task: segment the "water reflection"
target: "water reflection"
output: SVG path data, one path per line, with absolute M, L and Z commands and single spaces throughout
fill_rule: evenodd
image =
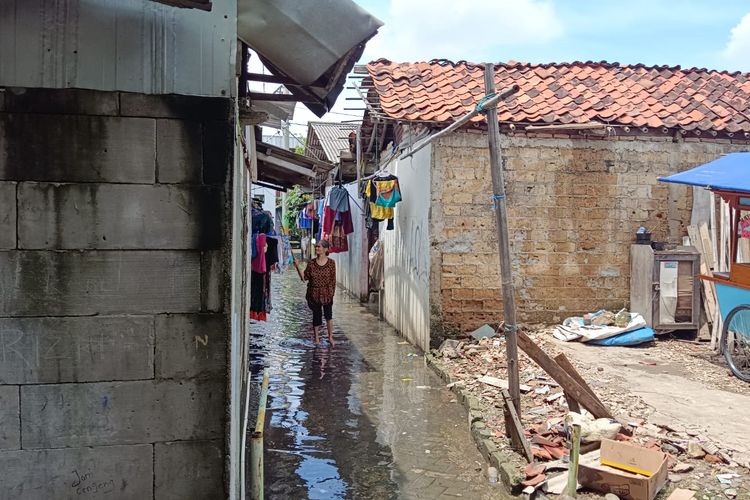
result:
M 265 444 L 266 497 L 271 498 L 307 498 L 316 499 L 373 498 L 383 499 L 396 498 L 398 489 L 394 477 L 390 450 L 378 443 L 375 425 L 362 413 L 358 387 L 357 376 L 369 368 L 358 351 L 339 331 L 335 332 L 336 346 L 331 347 L 324 341 L 316 347 L 311 340 L 311 314 L 304 301 L 304 291 L 294 273 L 288 273 L 274 279 L 273 292 L 275 308 L 268 322 L 253 323 L 251 327 L 251 370 L 256 381 L 265 366 L 270 370 L 270 385 Z

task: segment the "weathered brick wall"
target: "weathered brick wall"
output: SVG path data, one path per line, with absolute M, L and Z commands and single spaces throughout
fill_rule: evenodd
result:
M 0 498 L 47 499 L 97 498 L 182 499 L 223 498 L 227 327 L 224 272 L 227 171 L 232 158 L 231 100 L 68 90 L 0 89 L 0 410 Z
M 658 177 L 702 164 L 728 152 L 748 150 L 748 144 L 691 140 L 675 143 L 670 137 L 600 139 L 510 136 L 503 135 L 501 147 L 506 169 L 506 182 L 513 271 L 519 320 L 529 322 L 556 322 L 571 315 L 603 308 L 619 309 L 629 302 L 629 247 L 640 224 L 650 228 L 656 241 L 680 242 L 691 214 L 692 196 L 688 187 L 657 182 Z M 491 198 L 492 187 L 486 133 L 464 133 L 450 135 L 434 145 L 434 169 L 432 181 L 431 245 L 431 300 L 442 320 L 466 331 L 485 323 L 497 323 L 503 319 L 495 222 Z

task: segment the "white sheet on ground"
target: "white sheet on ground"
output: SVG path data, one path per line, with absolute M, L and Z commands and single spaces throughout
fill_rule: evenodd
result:
M 620 334 L 629 332 L 647 326 L 643 317 L 637 313 L 631 313 L 631 319 L 626 327 L 584 325 L 582 317 L 572 317 L 567 319 L 555 329 L 553 336 L 558 339 L 564 341 L 571 341 L 578 340 L 585 342 L 593 340 L 609 338 Z

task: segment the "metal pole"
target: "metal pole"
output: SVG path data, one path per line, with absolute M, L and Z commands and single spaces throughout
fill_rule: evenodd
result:
M 496 102 L 486 107 L 486 118 L 488 126 L 489 146 L 493 191 L 492 199 L 496 219 L 504 311 L 504 328 L 508 366 L 509 393 L 517 413 L 521 415 L 517 338 L 516 331 L 517 329 L 514 290 L 512 279 L 505 192 L 503 168 L 503 162 L 499 147 L 499 126 L 497 117 Z M 488 96 L 495 93 L 494 64 L 486 64 L 485 69 L 485 91 Z
M 250 496 L 251 500 L 263 500 L 264 496 L 264 464 L 263 460 L 264 446 L 263 430 L 265 425 L 265 417 L 269 387 L 269 379 L 268 368 L 264 371 L 261 389 L 258 412 L 255 429 L 251 439 L 250 456 L 251 482 L 250 491 Z

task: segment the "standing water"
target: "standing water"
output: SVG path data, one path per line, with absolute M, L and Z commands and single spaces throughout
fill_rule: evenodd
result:
M 271 499 L 369 499 L 502 498 L 500 490 L 489 486 L 483 470 L 487 466 L 469 437 L 466 413 L 440 379 L 426 367 L 422 355 L 389 327 L 339 289 L 334 304 L 335 346 L 328 345 L 324 331 L 320 345 L 315 346 L 312 340 L 311 313 L 305 302 L 305 287 L 293 269 L 274 278 L 272 297 L 274 308 L 267 322 L 254 322 L 251 327 L 251 368 L 253 384 L 259 385 L 263 368 L 270 368 L 270 386 L 265 435 L 265 496 Z

